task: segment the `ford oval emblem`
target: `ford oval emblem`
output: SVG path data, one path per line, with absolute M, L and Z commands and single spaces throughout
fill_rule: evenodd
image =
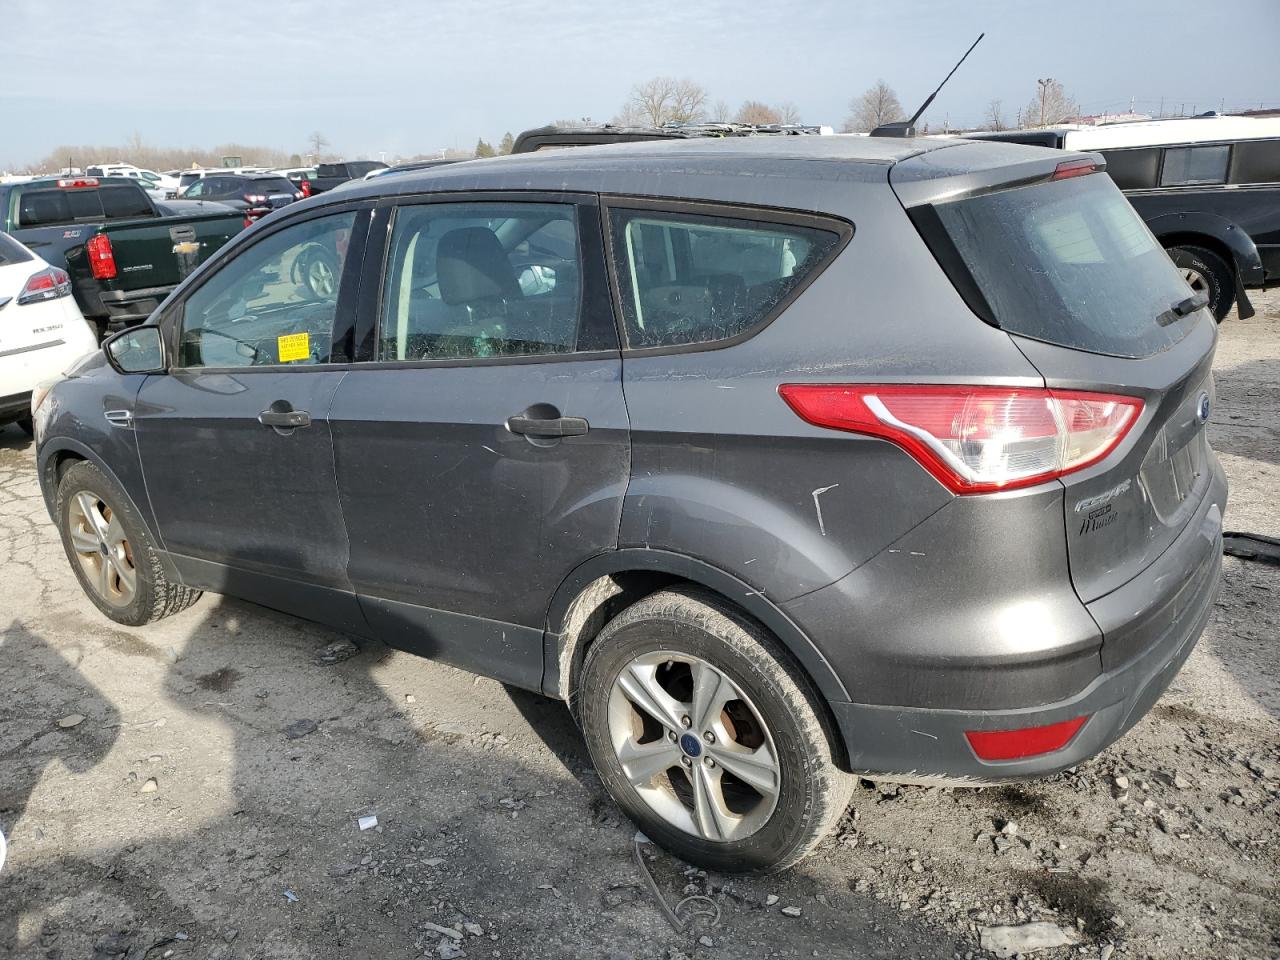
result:
M 1197 416 L 1200 422 L 1204 423 L 1208 421 L 1211 410 L 1211 404 L 1209 396 L 1207 392 L 1201 392 L 1198 398 L 1197 405 Z

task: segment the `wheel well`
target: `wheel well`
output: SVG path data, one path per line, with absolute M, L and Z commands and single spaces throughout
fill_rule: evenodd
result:
M 559 669 L 557 695 L 568 703 L 573 716 L 577 719 L 577 688 L 586 653 L 605 625 L 624 609 L 660 590 L 675 586 L 686 586 L 714 594 L 719 600 L 759 624 L 759 619 L 722 593 L 700 582 L 660 571 L 638 570 L 613 573 L 596 579 L 583 588 L 570 605 L 558 638 Z M 809 680 L 814 692 L 814 707 L 822 714 L 836 764 L 843 770 L 849 770 L 848 753 L 833 712 L 806 669 L 792 654 L 788 659 L 795 670 Z M 785 654 L 789 652 L 781 638 L 777 638 Z
M 56 490 L 64 475 L 75 463 L 85 461 L 85 457 L 73 451 L 65 450 L 54 453 L 46 467 L 48 484 L 48 490 L 53 491 L 51 495 L 56 496 Z
M 1237 269 L 1235 258 L 1230 248 L 1219 240 L 1207 234 L 1193 233 L 1171 233 L 1162 235 L 1157 238 L 1165 249 L 1182 246 L 1196 246 L 1210 251 L 1221 257 L 1231 270 L 1235 273 Z

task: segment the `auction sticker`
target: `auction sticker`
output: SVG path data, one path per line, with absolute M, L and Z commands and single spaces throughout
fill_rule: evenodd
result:
M 310 356 L 309 341 L 309 334 L 304 332 L 290 335 L 282 335 L 277 338 L 278 350 L 278 358 L 281 363 L 305 359 Z

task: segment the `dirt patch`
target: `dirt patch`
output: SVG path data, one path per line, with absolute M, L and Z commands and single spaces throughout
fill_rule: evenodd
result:
M 1051 814 L 1055 808 L 1042 793 L 1020 784 L 1015 784 L 994 789 L 991 794 L 995 806 L 1010 819 L 1029 816 Z
M 218 692 L 225 692 L 231 689 L 242 676 L 240 672 L 233 668 L 225 667 L 198 677 L 195 682 L 201 689 Z
M 1027 872 L 1021 875 L 1022 883 L 1066 919 L 1081 919 L 1084 923 L 1084 933 L 1094 937 L 1101 937 L 1111 929 L 1111 921 L 1117 912 L 1116 905 L 1110 900 L 1108 886 L 1100 879 L 1063 874 Z

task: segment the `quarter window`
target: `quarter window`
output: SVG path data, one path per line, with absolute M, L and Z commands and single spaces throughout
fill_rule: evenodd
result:
M 1230 145 L 1221 145 L 1169 148 L 1165 150 L 1164 163 L 1160 182 L 1162 186 L 1213 184 L 1225 183 L 1230 152 Z
M 611 208 L 612 254 L 615 260 L 628 343 L 631 348 L 667 347 L 727 340 L 746 332 L 767 319 L 795 288 L 832 254 L 841 239 L 838 233 L 811 227 L 738 218 Z
M 581 265 L 574 206 L 567 204 L 507 203 L 440 203 L 400 207 L 396 214 L 386 266 L 377 359 L 390 361 L 529 356 L 569 353 L 576 349 L 581 308 Z
M 236 257 L 190 295 L 184 303 L 179 353 L 180 365 L 188 367 L 240 367 L 285 364 L 312 364 L 329 362 L 340 282 L 356 213 L 349 212 L 306 221 L 273 233 Z

